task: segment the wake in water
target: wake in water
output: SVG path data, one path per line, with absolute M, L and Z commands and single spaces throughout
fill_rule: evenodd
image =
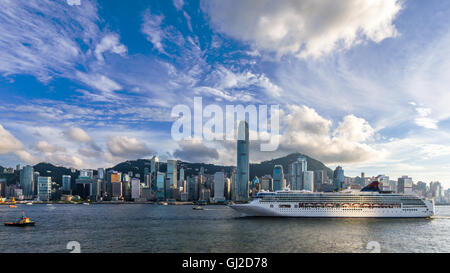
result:
M 431 219 L 450 219 L 450 216 L 438 216 L 434 215 L 436 216 L 431 216 Z

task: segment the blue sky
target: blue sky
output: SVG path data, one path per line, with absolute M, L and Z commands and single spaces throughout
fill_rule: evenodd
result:
M 325 162 L 331 167 L 342 165 L 348 175 L 356 175 L 363 171 L 370 175 L 385 174 L 394 179 L 402 175 L 411 175 L 415 181 L 440 181 L 450 186 L 449 106 L 450 38 L 450 4 L 446 1 L 405 1 L 391 0 L 369 1 L 294 0 L 276 1 L 261 0 L 255 1 L 114 1 L 63 0 L 55 1 L 3 1 L 0 13 L 0 135 L 0 165 L 8 166 L 45 161 L 80 168 L 107 167 L 124 160 L 149 157 L 157 153 L 163 160 L 171 158 L 235 165 L 235 142 L 175 142 L 170 135 L 172 107 L 180 103 L 192 106 L 194 96 L 201 96 L 205 104 L 279 104 L 281 111 L 281 145 L 276 152 L 260 152 L 254 144 L 250 160 L 256 162 L 295 152 L 303 152 Z

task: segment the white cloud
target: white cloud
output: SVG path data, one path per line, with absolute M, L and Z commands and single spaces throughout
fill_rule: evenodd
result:
M 393 22 L 401 8 L 399 0 L 387 0 L 365 1 L 353 0 L 341 1 L 327 0 L 323 1 L 309 0 L 302 1 L 290 0 L 282 1 L 260 0 L 247 1 L 233 0 L 226 1 L 218 0 L 203 0 L 202 7 L 209 14 L 211 22 L 216 29 L 235 38 L 252 43 L 256 48 L 276 52 L 280 56 L 287 54 L 294 54 L 300 57 L 318 57 L 339 48 L 348 48 L 365 39 L 378 42 L 390 37 L 394 37 L 398 34 Z
M 180 148 L 175 150 L 173 154 L 176 158 L 189 162 L 194 162 L 192 163 L 201 162 L 212 162 L 219 159 L 219 154 L 216 148 L 207 146 L 201 141 L 183 141 L 179 143 Z
M 111 92 L 123 89 L 120 85 L 111 79 L 103 75 L 99 74 L 88 74 L 80 72 L 75 73 L 79 79 L 80 80 L 84 83 L 88 85 L 97 89 L 98 90 L 103 92 L 103 95 L 110 96 L 112 96 Z
M 165 16 L 161 15 L 153 15 L 148 11 L 144 13 L 143 18 L 144 21 L 142 25 L 142 32 L 147 35 L 147 40 L 152 43 L 155 48 L 161 53 L 162 53 L 166 54 L 162 42 L 165 36 L 164 32 L 161 27 L 161 24 Z
M 72 75 L 74 65 L 83 63 L 82 51 L 76 40 L 89 47 L 96 38 L 99 32 L 97 24 L 98 19 L 96 5 L 86 0 L 83 5 L 74 8 L 61 1 L 2 1 L 2 7 L 0 11 L 0 55 L 0 71 L 3 75 L 20 74 L 30 74 L 45 82 L 49 80 L 55 75 Z
M 68 139 L 78 142 L 92 142 L 92 139 L 83 129 L 74 127 L 69 130 L 65 131 L 64 134 Z
M 1 138 L 0 145 L 0 154 L 10 153 L 13 152 L 24 149 L 24 147 L 22 143 L 18 140 L 8 131 L 1 125 L 0 126 L 0 140 Z
M 71 6 L 77 6 L 81 5 L 81 0 L 67 0 L 67 4 Z
M 36 144 L 36 148 L 40 151 L 45 153 L 64 152 L 65 150 L 65 148 L 57 145 L 51 144 L 50 144 L 46 141 L 38 141 Z
M 332 121 L 324 118 L 318 114 L 315 110 L 306 106 L 298 106 L 292 105 L 287 107 L 289 113 L 279 118 L 284 121 L 280 143 L 280 150 L 286 153 L 299 152 L 307 154 L 326 163 L 343 163 L 362 162 L 380 157 L 383 151 L 378 151 L 366 143 L 374 133 L 373 129 L 365 120 L 352 115 L 346 116 L 336 129 L 333 132 L 331 128 Z
M 95 51 L 95 55 L 98 61 L 103 62 L 104 60 L 103 53 L 105 52 L 109 52 L 117 54 L 123 56 L 127 53 L 127 47 L 120 43 L 119 36 L 116 34 L 110 34 L 103 37 L 103 38 L 100 43 L 96 46 Z
M 147 146 L 146 144 L 141 142 L 135 138 L 124 136 L 114 136 L 107 141 L 107 146 L 112 155 L 125 158 L 134 158 L 143 156 L 147 156 L 153 153 Z
M 438 121 L 429 117 L 430 116 L 432 111 L 431 108 L 418 107 L 416 110 L 418 117 L 415 118 L 414 121 L 416 124 L 416 125 L 429 129 L 438 129 L 437 125 Z
M 181 10 L 183 8 L 184 4 L 184 0 L 173 0 L 173 3 L 177 10 Z
M 24 145 L 18 140 L 7 130 L 1 125 L 0 126 L 0 154 L 6 154 L 10 153 L 14 154 L 24 161 L 24 162 L 32 164 L 32 163 L 36 163 L 37 159 L 24 149 Z

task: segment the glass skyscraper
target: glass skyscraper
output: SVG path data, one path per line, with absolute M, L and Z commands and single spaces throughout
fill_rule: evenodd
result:
M 333 183 L 335 187 L 335 189 L 339 191 L 342 187 L 345 179 L 344 175 L 344 171 L 341 166 L 339 166 L 334 170 L 333 177 Z
M 34 171 L 32 166 L 28 165 L 23 167 L 22 171 L 20 173 L 20 184 L 22 188 L 23 192 L 23 195 L 28 199 L 33 198 L 34 194 L 34 174 L 33 176 Z
M 304 174 L 307 170 L 307 161 L 306 157 L 302 156 L 300 156 L 297 160 L 297 161 L 292 163 L 289 170 L 290 188 L 292 190 L 303 190 L 304 188 Z
M 285 182 L 283 169 L 282 165 L 275 165 L 273 171 L 273 190 L 276 191 L 282 190 L 286 187 Z
M 177 160 L 168 160 L 167 163 L 167 175 L 166 173 L 167 178 L 169 181 L 169 187 L 177 188 Z
M 237 152 L 237 175 L 236 179 L 237 187 L 237 201 L 248 201 L 249 197 L 249 129 L 247 121 L 240 121 L 238 129 Z

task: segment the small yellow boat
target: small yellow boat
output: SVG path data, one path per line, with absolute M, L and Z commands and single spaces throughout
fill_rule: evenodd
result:
M 12 204 L 8 206 L 10 207 L 8 208 L 17 208 L 15 198 L 14 196 L 12 199 Z

